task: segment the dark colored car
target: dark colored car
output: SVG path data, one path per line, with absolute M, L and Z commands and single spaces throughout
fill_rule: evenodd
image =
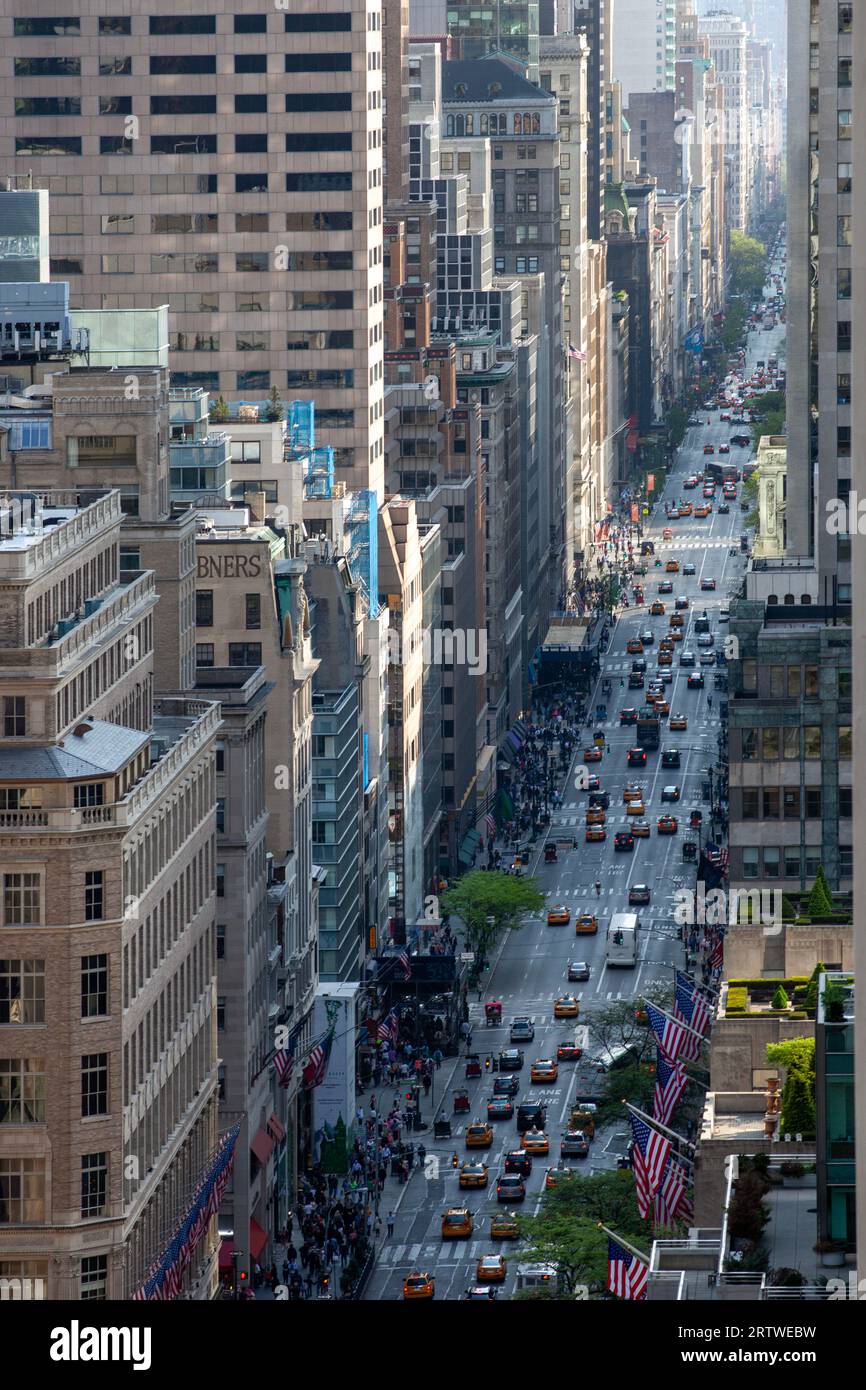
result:
M 607 809 L 610 804 L 610 791 L 597 790 L 589 795 L 589 804 L 590 808 L 596 808 Z
M 681 764 L 681 757 L 678 749 L 668 749 L 663 751 L 662 755 L 661 764 L 663 768 L 678 768 Z
M 614 842 L 614 847 L 615 851 L 630 851 L 634 849 L 634 837 L 632 833 L 628 831 L 620 831 L 615 833 Z
M 706 577 L 701 579 L 700 586 L 701 590 L 710 591 L 714 591 L 716 588 L 716 578 Z
M 567 977 L 569 982 L 576 981 L 576 982 L 587 981 L 590 979 L 590 967 L 586 962 L 580 961 L 573 961 L 569 964 Z
M 524 1054 L 520 1049 L 514 1048 L 509 1048 L 500 1052 L 499 1057 L 499 1068 L 501 1072 L 512 1072 L 522 1070 L 524 1063 Z
M 647 755 L 644 749 L 639 747 L 635 747 L 628 750 L 628 755 L 627 760 L 628 766 L 636 766 L 640 767 L 646 765 L 647 759 Z
M 487 1103 L 487 1120 L 512 1119 L 514 1112 L 514 1105 L 510 1096 L 494 1094 L 493 1098 Z
M 693 562 L 686 562 L 681 569 L 684 576 L 693 576 L 696 572 L 696 568 Z
M 641 640 L 645 646 L 654 644 L 654 635 L 652 631 L 646 630 L 640 634 Z
M 497 1185 L 497 1201 L 503 1203 L 521 1201 L 525 1200 L 526 1190 L 524 1180 L 519 1174 L 505 1173 L 498 1178 Z
M 699 672 L 693 672 L 688 675 L 687 686 L 690 689 L 700 689 L 704 688 L 705 683 L 703 675 Z
M 645 884 L 634 884 L 629 888 L 628 901 L 630 905 L 636 905 L 649 904 L 651 900 L 651 888 Z
M 675 601 L 675 611 L 686 611 L 689 607 L 689 599 L 684 596 L 682 597 L 678 597 Z
M 722 502 L 718 507 L 718 513 L 721 515 L 728 515 L 730 512 L 730 508 L 727 502 Z
M 707 634 L 710 630 L 710 625 L 709 618 L 705 615 L 695 619 L 694 626 L 695 632 L 699 634 Z
M 516 1075 L 510 1074 L 505 1076 L 498 1076 L 494 1082 L 493 1095 L 496 1097 L 500 1096 L 511 1097 L 518 1093 L 520 1089 L 520 1081 Z
M 532 1156 L 521 1149 L 506 1152 L 504 1162 L 505 1174 L 517 1174 L 523 1177 L 530 1176 L 532 1169 Z
M 647 668 L 646 660 L 642 658 L 639 658 L 632 661 L 632 673 L 645 673 Z
M 663 787 L 661 793 L 661 802 L 676 802 L 680 800 L 680 789 L 678 785 L 672 784 Z
M 620 710 L 620 725 L 623 726 L 633 725 L 637 723 L 638 713 L 636 708 L 631 707 Z M 634 677 L 629 677 L 630 685 Z
M 543 1129 L 546 1118 L 546 1106 L 540 1102 L 532 1101 L 517 1105 L 516 1120 L 518 1133 L 523 1133 L 535 1127 Z
M 659 594 L 668 594 L 673 593 L 673 582 L 670 580 L 663 580 L 659 582 L 658 589 Z
M 633 671 L 629 673 L 628 682 L 628 689 L 641 689 L 643 686 L 644 676 L 642 672 L 637 672 Z
M 686 648 L 681 654 L 679 660 L 680 667 L 694 667 L 696 663 L 696 659 L 694 653 Z

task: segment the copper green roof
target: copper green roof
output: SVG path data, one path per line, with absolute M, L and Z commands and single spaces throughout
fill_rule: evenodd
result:
M 627 224 L 629 217 L 629 206 L 623 183 L 611 183 L 605 185 L 604 196 L 604 213 L 620 212 Z

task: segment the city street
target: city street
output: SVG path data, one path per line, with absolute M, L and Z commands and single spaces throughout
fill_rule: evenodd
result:
M 531 866 L 551 904 L 562 903 L 571 913 L 569 926 L 547 926 L 542 915 L 505 939 L 481 1001 L 472 1002 L 473 1052 L 495 1055 L 509 1044 L 508 1022 L 517 1014 L 530 1017 L 535 1028 L 535 1040 L 521 1045 L 526 1057 L 515 1102 L 540 1098 L 547 1106 L 550 1156 L 534 1159 L 522 1210 L 529 1215 L 538 1210 L 547 1168 L 559 1163 L 559 1143 L 574 1098 L 597 1091 L 601 1084 L 588 1059 L 599 1049 L 590 1041 L 581 1063 L 561 1063 L 556 1085 L 531 1085 L 528 1071 L 533 1058 L 555 1056 L 557 1044 L 574 1036 L 574 1021 L 553 1021 L 554 997 L 572 992 L 580 999 L 580 1027 L 613 1001 L 638 997 L 651 980 L 666 979 L 685 959 L 673 917 L 676 889 L 694 882 L 692 865 L 683 862 L 682 841 L 699 833 L 687 829 L 691 809 L 703 812 L 702 841 L 709 834 L 709 806 L 701 791 L 709 767 L 717 762 L 720 697 L 713 685 L 714 668 L 704 667 L 705 690 L 687 690 L 688 669 L 678 666 L 683 650 L 699 651 L 694 619 L 706 609 L 717 650 L 728 632 L 718 615 L 745 572 L 738 539 L 747 527 L 740 506 L 741 484 L 726 516 L 718 514 L 719 488 L 709 518 L 666 519 L 665 502 L 702 500 L 701 488 L 683 491 L 684 479 L 705 466 L 704 444 L 715 445 L 714 461 L 744 466 L 754 451 L 732 445 L 730 455 L 718 455 L 718 446 L 748 428 L 720 421 L 720 410 L 697 409 L 700 426 L 691 427 L 643 534 L 654 542 L 661 569 L 648 557 L 643 604 L 624 611 L 613 630 L 590 707 L 603 700 L 601 682 L 610 679 L 606 721 L 586 729 L 586 745 L 600 726 L 607 741 L 602 762 L 588 764 L 610 795 L 605 842 L 584 841 L 588 793 L 574 787 L 579 748 L 548 837 L 575 837 L 577 849 L 560 853 L 556 864 L 544 864 L 541 839 Z M 518 1261 L 514 1242 L 490 1240 L 488 1223 L 497 1209 L 495 1186 L 506 1152 L 521 1147 L 514 1120 L 495 1122 L 492 1149 L 465 1151 L 466 1123 L 485 1118 L 495 1074 L 465 1082 L 461 1057 L 450 1086 L 425 1113 L 426 1175 L 416 1169 L 402 1194 L 393 1237 L 384 1241 L 365 1295 L 368 1300 L 401 1299 L 404 1277 L 416 1269 L 434 1276 L 437 1298 L 457 1300 L 475 1283 L 475 1263 L 483 1254 L 502 1253 L 510 1260 L 502 1297 L 514 1292 Z M 656 666 L 659 639 L 667 629 L 676 597 L 688 597 L 682 642 L 675 644 L 671 684 L 664 687 L 672 715 L 685 714 L 689 728 L 671 732 L 662 718 L 660 750 L 648 752 L 645 770 L 627 767 L 627 750 L 636 743 L 634 726 L 620 726 L 619 710 L 643 704 L 644 692 L 627 688 L 634 658 L 625 651 L 628 640 L 650 629 L 655 639 L 645 650 L 648 676 Z M 629 969 L 606 968 L 605 931 L 612 912 L 635 911 L 641 923 L 636 967 Z M 569 1160 L 582 1174 L 612 1169 L 629 1140 L 626 1124 L 597 1131 L 587 1159 Z M 633 782 L 643 786 L 650 838 L 636 838 L 632 852 L 615 852 L 614 834 L 628 825 L 622 789 Z M 784 324 L 748 334 L 746 362 L 749 375 L 757 360 L 777 353 L 783 368 Z M 447 1207 L 465 1203 L 475 1217 L 472 1239 L 442 1242 L 439 1223 Z M 452 1154 L 481 1159 L 490 1167 L 487 1190 L 460 1192 Z M 588 983 L 568 985 L 567 966 L 573 959 L 588 962 L 592 974 Z M 598 934 L 575 936 L 574 920 L 583 911 L 598 913 Z M 503 1001 L 502 1026 L 486 1028 L 483 1003 L 488 997 Z M 452 1118 L 452 1141 L 432 1139 L 432 1118 L 440 1112 Z M 629 886 L 646 883 L 652 894 L 650 906 L 628 907 Z M 470 1090 L 471 1113 L 452 1115 L 454 1089 L 465 1086 Z M 673 581 L 673 594 L 661 594 L 666 614 L 650 618 L 649 607 L 664 580 Z M 668 809 L 678 817 L 677 834 L 659 835 L 654 823 Z M 694 575 L 667 575 L 662 565 L 671 558 L 696 566 Z M 667 748 L 680 750 L 680 768 L 662 768 L 661 752 Z M 663 786 L 679 785 L 680 801 L 672 807 L 660 800 Z M 715 578 L 716 591 L 701 591 L 701 579 Z M 661 539 L 665 525 L 674 531 L 670 543 Z

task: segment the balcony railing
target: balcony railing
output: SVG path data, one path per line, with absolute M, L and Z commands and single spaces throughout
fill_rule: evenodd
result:
M 57 671 L 60 671 L 84 650 L 88 650 L 107 633 L 147 600 L 154 604 L 157 599 L 153 571 L 144 571 L 123 587 L 108 595 L 98 610 L 93 614 L 80 620 L 66 635 L 50 643 L 48 648 L 56 658 Z

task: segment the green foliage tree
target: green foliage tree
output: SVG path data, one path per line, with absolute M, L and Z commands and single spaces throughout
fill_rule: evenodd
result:
M 688 427 L 688 412 L 679 405 L 672 405 L 665 415 L 665 423 L 672 448 L 677 449 L 681 445 Z
M 542 911 L 546 899 L 535 878 L 519 879 L 502 872 L 477 870 L 465 874 L 442 897 L 442 905 L 448 913 L 459 917 L 463 925 L 466 948 L 486 957 L 502 929 L 514 929 L 522 925 L 524 916 Z
M 815 1044 L 815 1037 L 800 1037 L 766 1045 L 766 1059 L 769 1065 L 799 1071 L 803 1074 L 814 1072 Z
M 813 1016 L 817 1008 L 818 988 L 819 975 L 825 972 L 827 966 L 822 962 L 818 962 L 815 967 L 809 979 L 805 1000 L 805 1009 Z
M 726 351 L 730 353 L 740 345 L 744 337 L 747 315 L 745 305 L 738 301 L 732 301 L 726 311 L 725 321 L 720 332 L 720 340 Z
M 266 409 L 266 419 L 271 422 L 281 421 L 284 417 L 285 413 L 284 403 L 276 385 L 271 388 Z
M 829 886 L 822 867 L 820 865 L 815 881 L 806 901 L 805 914 L 813 918 L 833 913 L 834 908 L 833 901 L 829 891 Z
M 752 299 L 761 298 L 766 277 L 767 258 L 765 244 L 733 228 L 730 233 L 728 263 L 732 290 L 745 295 Z
M 605 1093 L 599 1104 L 598 1120 L 602 1124 L 625 1122 L 628 1118 L 621 1102 L 627 1101 L 645 1112 L 651 1112 L 654 1092 L 654 1074 L 646 1060 L 643 1064 L 624 1066 L 609 1073 L 605 1079 Z
M 544 1192 L 539 1214 L 520 1223 L 527 1247 L 521 1254 L 522 1261 L 555 1264 L 561 1272 L 565 1296 L 572 1295 L 577 1284 L 605 1286 L 607 1274 L 607 1239 L 597 1226 L 602 1222 L 635 1244 L 637 1248 L 649 1253 L 650 1232 L 648 1224 L 641 1219 L 637 1210 L 633 1174 L 622 1169 L 576 1179 Z
M 788 1075 L 783 1090 L 781 1107 L 782 1123 L 782 1133 L 800 1133 L 805 1137 L 814 1137 L 816 1130 L 816 1116 L 813 1085 L 809 1084 L 811 1078 L 793 1069 Z M 811 1081 L 814 1082 L 814 1074 Z
M 789 1004 L 789 998 L 783 987 L 779 986 L 774 993 L 771 1002 L 771 1007 L 775 1010 L 779 1010 L 787 1008 Z
M 220 423 L 225 422 L 230 418 L 230 407 L 221 393 L 216 399 L 211 401 L 209 407 L 209 416 L 211 421 Z
M 742 1173 L 736 1184 L 735 1190 L 728 1212 L 728 1225 L 731 1236 L 756 1242 L 760 1240 L 764 1227 L 769 1219 L 769 1213 L 762 1199 L 767 1187 L 766 1180 L 755 1170 Z

